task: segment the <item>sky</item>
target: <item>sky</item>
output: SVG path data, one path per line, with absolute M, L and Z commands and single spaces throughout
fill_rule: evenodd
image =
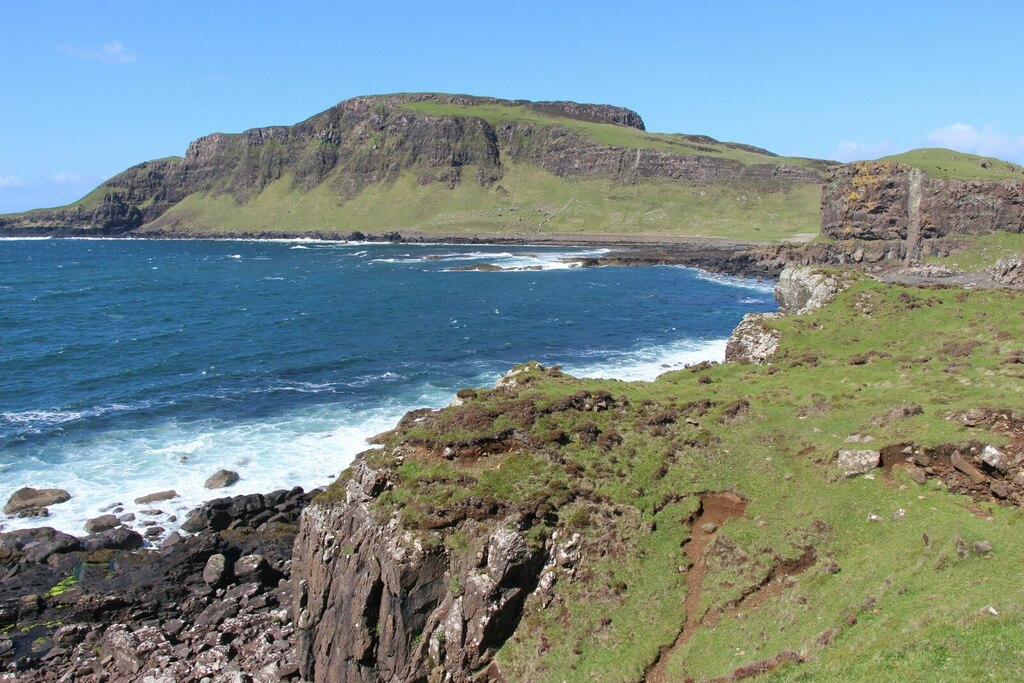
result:
M 562 2 L 315 2 L 108 0 L 19 2 L 7 0 L 0 15 L 0 213 L 59 205 L 75 200 L 107 178 L 140 161 L 184 153 L 190 141 L 208 133 L 299 122 L 351 96 L 395 92 L 432 91 L 539 100 L 561 99 L 626 106 L 640 113 L 651 131 L 699 134 L 761 146 L 778 153 L 845 161 L 882 156 L 921 146 L 947 147 L 1024 163 L 1023 2 L 859 0 L 853 3 L 788 1 Z

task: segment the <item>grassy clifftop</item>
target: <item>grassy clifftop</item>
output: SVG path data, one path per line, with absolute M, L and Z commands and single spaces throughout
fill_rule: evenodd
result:
M 878 161 L 900 163 L 923 170 L 928 178 L 969 181 L 999 181 L 1004 180 L 1024 182 L 1024 167 L 999 159 L 964 153 L 942 148 L 924 148 L 907 151 L 901 154 L 884 157 Z
M 480 538 L 512 514 L 527 520 L 527 537 L 540 546 L 553 537 L 571 558 L 554 568 L 553 589 L 529 597 L 517 630 L 496 655 L 501 671 L 510 680 L 672 681 L 768 671 L 759 681 L 1016 680 L 1024 673 L 1017 654 L 1024 645 L 1024 593 L 1018 579 L 1021 516 L 1018 476 L 1024 444 L 1024 423 L 1014 407 L 1024 388 L 1019 341 L 1024 335 L 1024 318 L 1005 314 L 1021 308 L 1021 292 L 896 287 L 864 280 L 817 313 L 765 321 L 782 334 L 779 350 L 770 365 L 728 364 L 670 373 L 651 383 L 582 380 L 539 368 L 527 368 L 501 389 L 462 393 L 464 404 L 408 420 L 383 440 L 386 449 L 369 456 L 378 467 L 394 468 L 397 484 L 373 503 L 383 520 L 396 513 L 425 546 L 472 554 Z M 874 451 L 881 466 L 847 478 L 839 451 Z M 989 444 L 1005 455 L 1002 471 L 980 462 Z

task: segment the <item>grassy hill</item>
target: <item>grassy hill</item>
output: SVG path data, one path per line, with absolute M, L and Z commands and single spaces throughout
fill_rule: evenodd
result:
M 779 240 L 818 230 L 819 187 L 805 183 L 785 191 L 769 191 L 752 185 L 713 185 L 694 188 L 661 178 L 634 184 L 623 184 L 611 179 L 563 179 L 531 164 L 510 164 L 499 184 L 490 188 L 465 182 L 452 189 L 423 185 L 415 173 L 405 172 L 393 181 L 370 186 L 347 201 L 340 199 L 327 182 L 307 193 L 297 189 L 289 176 L 273 182 L 251 200 L 240 205 L 230 195 L 199 193 L 186 197 L 152 225 L 141 228 L 141 233 L 167 229 L 209 235 L 225 232 L 378 232 L 385 230 L 472 234 L 483 233 L 506 236 L 552 233 L 597 233 L 621 235 L 663 235 L 714 236 L 745 240 Z
M 974 155 L 942 148 L 923 148 L 908 151 L 901 154 L 884 157 L 878 161 L 901 163 L 923 170 L 928 178 L 969 181 L 996 181 L 1007 180 L 1024 182 L 1024 167 L 999 159 Z
M 405 231 L 526 235 L 536 232 L 719 236 L 746 239 L 778 240 L 818 231 L 820 182 L 828 161 L 781 157 L 751 145 L 721 142 L 705 136 L 648 133 L 637 114 L 617 107 L 556 102 L 542 103 L 432 94 L 405 94 L 354 98 L 294 126 L 255 129 L 236 135 L 212 134 L 193 143 L 185 156 L 135 165 L 69 206 L 0 216 L 2 231 L 25 229 L 71 233 L 115 232 L 211 234 Z

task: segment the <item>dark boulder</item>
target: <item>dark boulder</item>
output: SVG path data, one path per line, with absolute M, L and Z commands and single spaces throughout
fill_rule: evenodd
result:
M 65 489 L 37 489 L 29 487 L 23 487 L 15 492 L 9 499 L 3 509 L 4 514 L 14 515 L 44 508 L 70 500 L 71 496 Z

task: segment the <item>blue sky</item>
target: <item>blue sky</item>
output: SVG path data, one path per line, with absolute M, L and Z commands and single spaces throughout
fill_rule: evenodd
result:
M 1024 4 L 1019 2 L 754 2 L 569 2 L 308 2 L 76 2 L 4 2 L 0 27 L 0 212 L 61 204 L 76 199 L 104 179 L 141 160 L 183 154 L 190 140 L 213 131 L 235 132 L 262 125 L 295 123 L 353 95 L 404 91 L 443 91 L 531 99 L 560 99 L 618 104 L 637 110 L 653 131 L 695 133 L 762 146 L 779 153 L 841 159 L 870 158 L 920 146 L 944 146 L 1024 162 L 1024 53 L 1021 44 Z

